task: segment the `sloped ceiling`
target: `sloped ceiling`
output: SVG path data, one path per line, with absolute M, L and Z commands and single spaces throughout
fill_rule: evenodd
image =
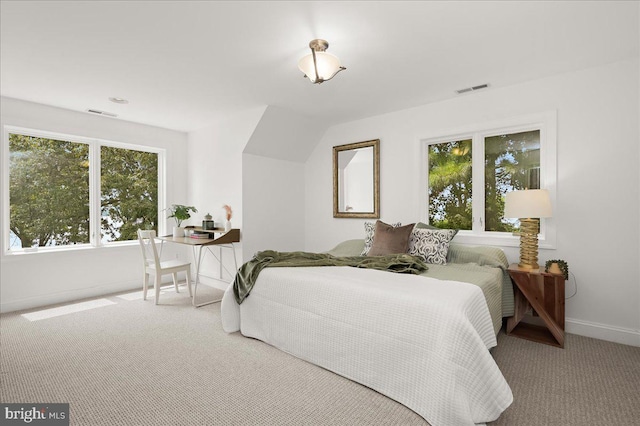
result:
M 76 110 L 96 109 L 117 113 L 118 118 L 187 132 L 207 126 L 209 122 L 255 107 L 271 105 L 329 125 L 454 97 L 457 89 L 485 83 L 498 87 L 638 56 L 638 2 L 595 1 L 473 2 L 226 2 L 170 2 L 124 1 L 115 2 L 1 1 L 0 6 L 0 95 Z M 297 60 L 309 52 L 307 43 L 315 37 L 329 40 L 329 52 L 337 55 L 348 69 L 323 85 L 311 85 L 297 68 Z M 129 105 L 111 104 L 109 96 L 129 99 Z
M 325 131 L 325 126 L 297 113 L 269 105 L 264 112 L 252 135 L 244 149 L 243 153 L 296 162 L 305 162 Z

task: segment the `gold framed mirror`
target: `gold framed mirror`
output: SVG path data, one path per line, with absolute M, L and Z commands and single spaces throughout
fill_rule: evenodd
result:
M 379 163 L 379 151 L 380 139 L 337 146 L 333 146 L 333 217 L 338 218 L 380 218 L 379 199 L 380 194 Z

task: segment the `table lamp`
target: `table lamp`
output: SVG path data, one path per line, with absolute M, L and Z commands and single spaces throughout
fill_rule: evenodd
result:
M 538 269 L 538 248 L 539 218 L 552 217 L 552 212 L 551 203 L 548 191 L 544 189 L 535 189 L 531 190 L 518 190 L 507 193 L 505 197 L 505 201 L 504 218 L 518 218 L 520 221 L 520 255 L 519 268 L 529 270 Z

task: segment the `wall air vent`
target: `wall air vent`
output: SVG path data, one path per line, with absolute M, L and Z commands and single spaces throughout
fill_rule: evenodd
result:
M 489 87 L 489 84 L 483 84 L 475 86 L 474 86 L 457 90 L 456 91 L 457 94 L 461 94 L 478 90 L 484 89 Z
M 92 109 L 88 109 L 85 111 L 94 114 L 106 116 L 114 118 L 117 117 L 117 114 L 112 113 L 98 110 Z

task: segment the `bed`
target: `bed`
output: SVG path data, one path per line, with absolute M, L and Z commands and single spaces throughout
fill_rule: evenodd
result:
M 435 426 L 480 424 L 495 420 L 512 402 L 511 390 L 488 350 L 495 346 L 503 315 L 510 315 L 514 307 L 511 285 L 504 286 L 507 262 L 501 250 L 493 248 L 472 248 L 451 243 L 446 265 L 429 265 L 429 270 L 421 275 L 396 274 L 384 271 L 346 267 L 296 267 L 266 268 L 261 272 L 249 297 L 240 306 L 236 302 L 231 285 L 226 291 L 221 306 L 223 328 L 227 332 L 240 331 L 243 335 L 261 340 L 295 356 L 320 366 L 371 388 L 407 406 Z M 328 252 L 336 256 L 351 256 L 359 254 L 364 243 L 360 240 L 349 240 Z

